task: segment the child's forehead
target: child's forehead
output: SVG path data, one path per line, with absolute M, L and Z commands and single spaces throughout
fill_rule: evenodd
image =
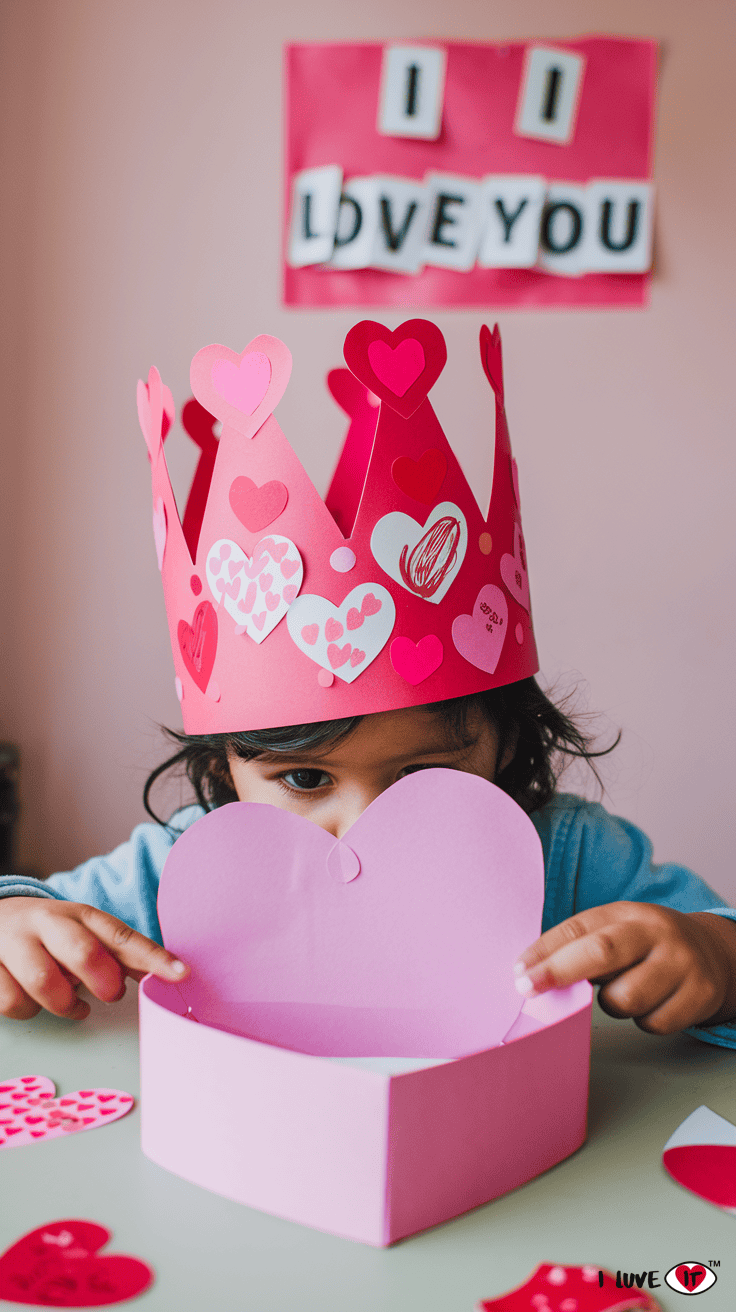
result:
M 296 750 L 292 755 L 315 760 L 348 762 L 352 760 L 365 761 L 367 755 L 374 755 L 387 761 L 415 754 L 440 755 L 463 750 L 476 741 L 486 721 L 477 708 L 470 709 L 461 719 L 450 714 L 440 706 L 432 705 L 377 713 L 363 717 L 357 726 L 334 743 Z M 266 753 L 262 759 L 276 759 L 276 754 Z M 283 760 L 283 752 L 277 755 Z

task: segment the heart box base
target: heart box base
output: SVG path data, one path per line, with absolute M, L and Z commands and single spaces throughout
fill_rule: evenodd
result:
M 140 988 L 142 1147 L 147 1157 L 180 1177 L 253 1208 L 324 1231 L 377 1246 L 385 1246 L 475 1208 L 519 1186 L 558 1163 L 582 1145 L 586 1133 L 592 989 L 586 982 L 527 1003 L 502 1045 L 393 1075 L 360 1062 L 305 1054 L 194 1021 L 187 1016 L 180 989 L 148 975 Z

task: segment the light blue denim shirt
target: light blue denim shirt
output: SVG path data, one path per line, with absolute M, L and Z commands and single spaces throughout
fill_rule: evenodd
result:
M 542 843 L 545 867 L 545 897 L 542 927 L 544 931 L 584 909 L 621 900 L 657 903 L 685 912 L 710 911 L 736 920 L 736 911 L 687 868 L 671 863 L 653 865 L 651 843 L 640 829 L 624 819 L 609 815 L 601 805 L 562 793 L 531 817 Z M 106 856 L 92 858 L 70 872 L 55 874 L 43 882 L 24 877 L 7 876 L 0 878 L 0 896 L 35 896 L 88 903 L 112 914 L 155 941 L 162 942 L 156 904 L 160 877 L 167 856 L 178 836 L 204 814 L 201 808 L 193 805 L 176 813 L 167 827 L 148 822 L 137 826 L 128 840 Z M 712 1044 L 736 1048 L 736 1022 L 725 1025 L 691 1028 L 690 1033 Z

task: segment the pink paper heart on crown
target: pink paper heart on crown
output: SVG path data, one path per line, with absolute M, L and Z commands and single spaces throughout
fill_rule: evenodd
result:
M 265 353 L 253 351 L 243 355 L 239 365 L 230 360 L 218 360 L 213 363 L 211 373 L 212 381 L 216 391 L 230 404 L 248 416 L 252 415 L 266 395 L 271 377 L 271 362 Z
M 392 641 L 390 649 L 390 660 L 395 670 L 405 681 L 414 686 L 422 682 L 438 669 L 443 660 L 444 651 L 442 641 L 435 634 L 426 634 L 416 645 L 410 638 L 399 636 Z
M 376 376 L 393 393 L 398 397 L 403 397 L 408 390 L 419 378 L 425 367 L 425 354 L 420 342 L 413 338 L 406 338 L 393 349 L 386 341 L 372 341 L 368 348 L 368 358 Z
M 446 346 L 440 330 L 428 320 L 408 320 L 392 332 L 377 322 L 366 320 L 355 325 L 347 335 L 344 348 L 345 360 L 353 374 L 372 392 L 404 418 L 409 418 L 423 401 L 439 376 L 446 361 Z
M 514 524 L 514 550 L 513 555 L 506 553 L 501 557 L 500 566 L 500 571 L 503 581 L 512 597 L 528 612 L 530 608 L 529 585 L 523 537 L 519 523 Z
M 457 651 L 474 666 L 490 673 L 494 672 L 500 658 L 508 628 L 508 608 L 506 599 L 501 589 L 491 583 L 481 588 L 475 602 L 472 615 L 463 614 L 456 617 L 452 625 L 452 638 Z
M 195 398 L 208 414 L 223 423 L 223 436 L 227 441 L 227 428 L 233 428 L 248 438 L 255 437 L 282 396 L 289 379 L 291 368 L 291 356 L 286 345 L 270 335 L 262 335 L 253 339 L 240 354 L 215 343 L 200 350 L 192 361 L 190 379 Z
M 86 1089 L 57 1098 L 54 1082 L 43 1076 L 30 1076 L 7 1080 L 0 1084 L 0 1149 L 21 1146 L 95 1128 L 121 1118 L 131 1110 L 134 1104 L 132 1096 L 120 1090 L 105 1088 Z
M 158 497 L 153 512 L 153 531 L 157 557 L 158 567 L 160 571 L 162 570 L 163 560 L 166 542 L 167 532 L 167 521 L 165 505 L 162 498 Z

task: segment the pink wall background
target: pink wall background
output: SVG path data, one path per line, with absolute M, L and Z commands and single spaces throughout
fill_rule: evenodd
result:
M 351 13 L 336 0 L 258 6 L 223 0 L 5 0 L 0 10 L 0 101 L 4 279 L 1 358 L 4 417 L 0 479 L 0 736 L 18 740 L 24 752 L 22 858 L 45 871 L 67 867 L 124 839 L 142 814 L 140 792 L 147 768 L 163 755 L 157 723 L 179 723 L 151 526 L 148 468 L 134 408 L 134 382 L 155 361 L 180 402 L 188 393 L 188 361 L 212 339 L 239 349 L 259 331 L 283 336 L 295 355 L 294 376 L 277 416 L 320 487 L 325 488 L 344 425 L 322 385 L 325 371 L 338 363 L 351 312 L 285 311 L 278 304 L 282 41 L 434 36 L 486 40 L 608 32 L 658 38 L 663 45 L 656 179 L 658 184 L 657 265 L 651 308 L 645 312 L 502 312 L 510 422 L 520 471 L 536 624 L 544 675 L 567 686 L 585 676 L 578 697 L 599 713 L 604 738 L 620 725 L 624 742 L 604 767 L 608 805 L 647 828 L 659 858 L 682 858 L 732 898 L 736 893 L 733 847 L 733 258 L 734 16 L 730 0 L 695 6 L 684 0 L 455 0 L 379 0 Z M 474 436 L 491 411 L 477 356 L 477 312 L 439 313 L 450 362 L 432 397 L 475 487 L 484 497 L 487 451 Z M 181 488 L 192 459 L 181 449 L 173 476 Z

